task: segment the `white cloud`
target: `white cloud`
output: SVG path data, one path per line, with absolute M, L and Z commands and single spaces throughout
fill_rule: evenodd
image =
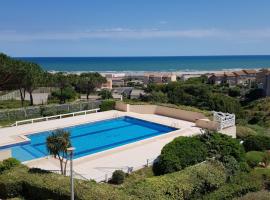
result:
M 164 20 L 160 20 L 162 21 L 159 21 L 159 24 L 163 25 L 168 24 L 168 21 Z
M 243 39 L 247 40 L 251 39 L 255 40 L 260 39 L 270 39 L 270 29 L 241 30 L 234 30 L 208 29 L 199 29 L 177 30 L 148 29 L 130 29 L 118 27 L 110 29 L 90 30 L 84 31 L 62 32 L 46 32 L 24 33 L 14 31 L 10 30 L 6 31 L 0 31 L 0 41 L 25 41 L 48 40 L 70 40 L 93 39 L 132 39 L 141 39 L 164 38 L 213 38 L 234 40 L 235 39 Z

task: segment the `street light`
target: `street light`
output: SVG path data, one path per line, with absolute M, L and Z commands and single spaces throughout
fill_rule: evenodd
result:
M 75 149 L 74 147 L 69 147 L 68 149 L 67 147 L 67 152 L 70 156 L 70 184 L 71 196 L 71 200 L 74 200 L 74 188 L 73 173 L 73 156 Z

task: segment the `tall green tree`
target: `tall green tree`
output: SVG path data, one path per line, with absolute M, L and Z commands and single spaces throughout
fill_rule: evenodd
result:
M 106 89 L 102 89 L 98 94 L 102 99 L 109 99 L 113 98 L 112 93 L 112 92 Z
M 0 53 L 0 88 L 4 87 L 5 86 L 9 83 L 16 78 L 19 78 L 16 75 L 16 66 L 14 60 L 8 56 L 2 53 Z
M 70 146 L 71 148 L 70 134 L 71 133 L 67 131 L 62 129 L 59 129 L 55 131 L 47 138 L 46 143 L 47 149 L 50 155 L 52 155 L 59 160 L 60 164 L 61 173 L 64 175 L 66 175 L 67 160 L 68 162 L 67 155 L 68 157 L 67 150 Z
M 29 93 L 30 97 L 30 105 L 33 105 L 33 92 L 36 88 L 42 84 L 43 77 L 44 73 L 41 67 L 38 65 L 34 63 L 26 63 L 25 71 L 26 70 L 25 76 L 23 82 L 24 87 L 27 92 Z
M 59 72 L 53 75 L 53 81 L 55 86 L 59 88 L 59 96 L 58 94 L 60 101 L 60 103 L 65 103 L 65 95 L 66 97 L 65 89 L 70 87 L 71 85 L 67 76 L 68 75 L 62 72 Z
M 89 95 L 94 92 L 97 87 L 101 85 L 101 84 L 106 82 L 106 78 L 102 76 L 98 73 L 82 73 L 80 76 L 79 82 L 78 83 L 78 87 L 80 91 L 81 92 L 86 93 L 87 99 L 89 99 Z

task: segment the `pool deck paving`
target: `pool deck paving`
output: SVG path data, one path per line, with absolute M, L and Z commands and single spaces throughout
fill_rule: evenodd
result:
M 150 164 L 160 153 L 162 148 L 168 143 L 178 136 L 189 136 L 201 133 L 200 130 L 194 123 L 163 116 L 152 114 L 141 114 L 130 112 L 123 112 L 114 110 L 112 111 L 108 111 L 72 117 L 28 124 L 15 127 L 4 128 L 0 129 L 1 140 L 0 141 L 0 146 L 26 141 L 27 139 L 25 135 L 33 134 L 39 132 L 72 126 L 92 122 L 108 119 L 111 119 L 122 116 L 128 116 L 169 126 L 177 127 L 177 130 L 161 135 L 153 137 L 107 150 L 76 159 L 74 161 L 74 171 L 83 179 L 93 179 L 97 181 L 102 181 L 110 177 L 115 170 L 120 169 L 127 172 L 130 170 L 137 170 L 147 165 L 147 159 Z M 36 167 L 48 170 L 59 170 L 59 162 L 54 158 L 50 156 L 25 162 L 23 163 L 30 167 Z

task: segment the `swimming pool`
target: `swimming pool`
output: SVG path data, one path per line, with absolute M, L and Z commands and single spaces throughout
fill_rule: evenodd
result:
M 177 129 L 175 128 L 131 117 L 126 116 L 92 123 L 69 127 L 63 129 L 68 130 L 71 132 L 71 143 L 76 149 L 74 156 L 74 158 L 78 158 L 126 144 L 152 137 L 167 133 Z M 51 131 L 42 132 L 26 136 L 31 140 L 26 143 L 17 144 L 13 146 L 9 147 L 12 151 L 12 156 L 17 159 L 21 161 L 28 161 L 34 159 L 43 157 L 48 155 L 46 147 L 46 138 L 53 132 Z

